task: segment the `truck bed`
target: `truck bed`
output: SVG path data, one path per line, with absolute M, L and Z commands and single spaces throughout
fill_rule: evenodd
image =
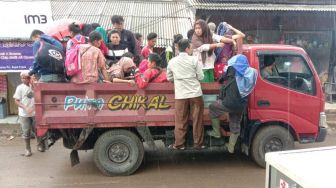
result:
M 174 85 L 170 83 L 152 83 L 145 89 L 140 89 L 135 86 L 132 87 L 126 84 L 116 83 L 111 84 L 103 83 L 84 84 L 62 83 L 38 83 L 35 87 L 36 119 L 37 127 L 40 129 L 63 128 L 82 128 L 93 127 L 97 128 L 110 127 L 119 127 L 152 126 L 174 126 Z M 208 105 L 215 100 L 219 90 L 219 83 L 202 83 L 205 106 L 204 115 L 204 125 L 211 125 L 208 115 Z M 221 120 L 226 121 L 226 115 Z

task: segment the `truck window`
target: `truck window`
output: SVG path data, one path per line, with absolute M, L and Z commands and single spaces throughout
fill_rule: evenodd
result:
M 261 77 L 265 80 L 287 88 L 293 89 L 293 90 L 312 95 L 316 94 L 315 93 L 315 81 L 312 73 L 307 63 L 303 57 L 299 55 L 288 55 L 282 54 L 280 55 L 259 55 L 260 71 Z

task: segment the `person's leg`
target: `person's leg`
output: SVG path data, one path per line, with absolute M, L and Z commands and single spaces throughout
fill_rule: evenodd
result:
M 176 99 L 175 102 L 175 128 L 174 132 L 175 136 L 175 142 L 174 146 L 178 148 L 181 147 L 183 147 L 185 143 L 185 136 L 187 132 L 188 119 L 189 113 L 189 99 Z
M 31 151 L 30 142 L 31 127 L 32 127 L 30 118 L 28 117 L 19 117 L 19 122 L 21 126 L 22 132 L 22 136 L 24 140 L 25 144 L 25 152 L 24 156 L 28 157 L 32 155 Z
M 220 120 L 219 118 L 223 113 L 228 112 L 228 108 L 227 110 L 222 104 L 222 102 L 221 100 L 217 100 L 217 101 L 211 104 L 210 103 L 209 110 L 209 115 L 212 123 L 212 127 L 213 129 L 207 132 L 207 136 L 208 135 L 212 137 L 219 138 L 221 137 L 220 128 Z
M 36 132 L 35 121 L 35 117 L 32 117 L 31 120 L 32 124 L 31 135 L 31 139 L 35 139 L 36 137 Z
M 200 82 L 205 82 L 206 83 L 211 81 L 209 81 L 210 79 L 210 73 L 208 69 L 203 69 L 204 77 L 202 81 Z
M 242 117 L 242 112 L 232 112 L 230 113 L 229 114 L 229 122 L 230 132 L 231 134 L 229 139 L 229 143 L 227 144 L 227 148 L 229 152 L 230 153 L 234 153 L 234 149 L 238 138 L 239 138 L 240 134 L 240 125 Z
M 204 110 L 204 104 L 202 96 L 198 97 L 190 99 L 190 103 L 192 119 L 193 123 L 193 133 L 194 147 L 196 148 L 200 148 L 203 146 L 204 136 L 203 114 Z

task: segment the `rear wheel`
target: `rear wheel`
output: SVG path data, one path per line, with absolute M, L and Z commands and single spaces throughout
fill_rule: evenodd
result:
M 96 142 L 94 148 L 94 154 L 93 152 L 94 161 L 99 170 L 106 175 L 110 176 L 123 175 L 129 175 L 133 173 L 138 169 L 142 162 L 144 155 L 144 148 L 142 143 L 137 136 L 133 133 L 129 131 L 123 130 L 112 130 L 114 131 L 109 131 L 100 136 Z
M 293 137 L 290 132 L 286 129 L 282 127 L 278 126 L 267 126 L 258 131 L 255 136 L 251 147 L 251 155 L 253 159 L 259 166 L 264 167 L 266 166 L 265 158 L 265 154 L 268 152 L 280 151 L 293 149 L 294 147 L 294 141 Z

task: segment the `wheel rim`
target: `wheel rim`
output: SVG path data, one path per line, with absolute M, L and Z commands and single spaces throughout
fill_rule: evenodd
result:
M 113 162 L 118 163 L 122 163 L 126 161 L 129 157 L 130 153 L 130 151 L 127 145 L 123 143 L 116 143 L 109 146 L 108 151 L 107 151 L 109 159 Z
M 265 153 L 270 152 L 277 151 L 281 151 L 283 149 L 283 145 L 282 141 L 278 138 L 272 138 L 265 144 L 264 149 Z

